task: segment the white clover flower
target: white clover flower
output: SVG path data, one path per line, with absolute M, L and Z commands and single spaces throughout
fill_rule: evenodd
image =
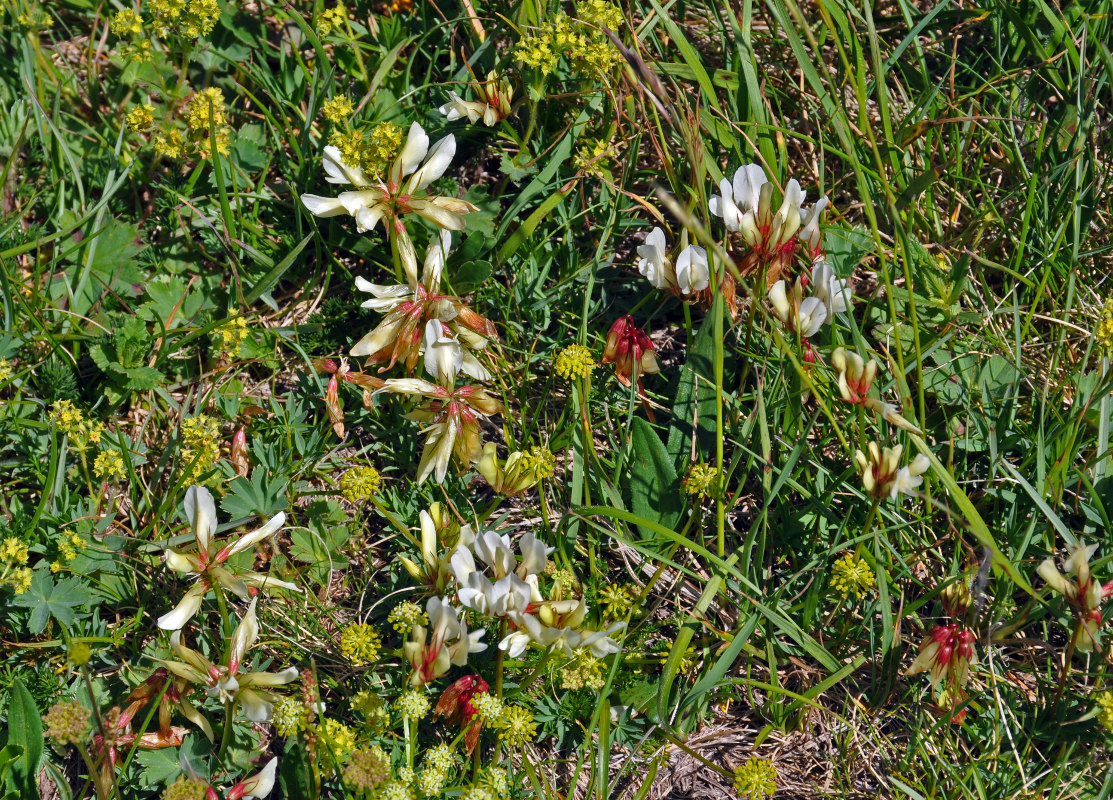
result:
M 262 573 L 227 566 L 225 562 L 233 555 L 246 550 L 277 533 L 285 522 L 285 512 L 280 512 L 257 530 L 244 534 L 233 541 L 219 541 L 213 538 L 218 524 L 214 500 L 208 489 L 194 485 L 187 490 L 184 501 L 185 515 L 190 521 L 196 547 L 192 551 L 167 550 L 165 556 L 167 567 L 173 571 L 197 577 L 197 582 L 185 594 L 174 609 L 158 618 L 157 625 L 164 630 L 176 630 L 182 628 L 199 610 L 203 596 L 214 587 L 229 591 L 244 600 L 251 598 L 251 589 L 271 590 L 278 588 L 299 592 L 300 588 L 294 584 L 279 580 Z
M 710 274 L 708 257 L 705 249 L 696 245 L 689 245 L 678 255 L 676 263 L 676 278 L 677 286 L 683 295 L 688 295 L 695 291 L 705 290 L 709 285 Z
M 814 262 L 812 270 L 810 288 L 814 296 L 822 300 L 827 310 L 827 319 L 833 319 L 834 314 L 847 311 L 853 294 L 847 280 L 838 278 L 833 268 L 825 261 L 821 259 Z
M 306 193 L 301 196 L 303 204 L 316 216 L 328 217 L 346 213 L 355 219 L 358 233 L 374 229 L 385 218 L 387 234 L 398 253 L 406 273 L 416 283 L 417 263 L 415 248 L 403 222 L 405 215 L 415 214 L 446 230 L 463 230 L 464 224 L 463 215 L 477 210 L 476 206 L 464 200 L 427 194 L 425 188 L 444 174 L 455 155 L 456 145 L 454 136 L 450 134 L 430 147 L 428 136 L 417 122 L 411 125 L 405 143 L 384 176 L 376 176 L 374 180 L 358 169 L 344 164 L 337 148 L 326 148 L 323 162 L 327 182 L 352 185 L 356 187 L 332 199 Z
M 645 243 L 637 247 L 639 258 L 636 265 L 640 273 L 657 289 L 672 290 L 675 276 L 666 254 L 666 242 L 663 230 L 655 226 L 650 233 L 646 235 Z

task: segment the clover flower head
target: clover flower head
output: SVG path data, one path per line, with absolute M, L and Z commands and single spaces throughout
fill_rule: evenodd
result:
M 217 525 L 215 503 L 210 492 L 202 487 L 194 486 L 187 490 L 184 505 L 194 536 L 195 548 L 190 551 L 167 550 L 165 558 L 168 569 L 197 577 L 197 582 L 189 589 L 175 608 L 158 619 L 159 627 L 166 630 L 179 630 L 199 611 L 202 598 L 211 589 L 217 586 L 245 600 L 252 599 L 251 590 L 271 590 L 277 588 L 300 591 L 298 586 L 249 570 L 233 570 L 226 566 L 227 559 L 275 535 L 285 522 L 285 514 L 280 512 L 257 530 L 243 535 L 233 541 L 224 543 L 214 538 Z
M 353 183 L 356 188 L 332 198 L 303 193 L 301 199 L 306 208 L 316 216 L 328 217 L 346 214 L 354 217 L 358 233 L 373 230 L 382 219 L 392 243 L 408 276 L 417 274 L 417 260 L 414 246 L 403 220 L 408 214 L 416 214 L 436 226 L 448 230 L 463 230 L 465 214 L 478 210 L 477 206 L 467 201 L 428 193 L 426 189 L 448 169 L 456 150 L 455 137 L 450 134 L 431 146 L 423 128 L 416 122 L 411 125 L 404 144 L 387 169 L 372 180 L 357 164 L 348 163 L 336 147 L 326 147 L 323 164 L 329 183 Z
M 1062 595 L 1073 609 L 1078 620 L 1076 647 L 1082 653 L 1100 647 L 1100 630 L 1103 620 L 1100 608 L 1102 601 L 1113 594 L 1113 581 L 1103 586 L 1090 570 L 1089 561 L 1099 546 L 1095 545 L 1079 545 L 1072 548 L 1063 565 L 1067 574 L 1063 575 L 1056 567 L 1054 559 L 1050 557 L 1044 560 L 1037 569 L 1039 575 L 1051 589 Z
M 917 455 L 908 465 L 900 466 L 900 461 L 903 450 L 903 445 L 883 449 L 875 442 L 870 442 L 865 453 L 857 451 L 855 457 L 862 478 L 863 486 L 868 494 L 876 499 L 881 499 L 887 496 L 895 501 L 900 493 L 911 494 L 924 482 L 922 476 L 930 466 L 930 459 L 922 453 Z
M 959 624 L 936 625 L 924 641 L 916 658 L 907 671 L 909 675 L 929 671 L 932 685 L 937 688 L 942 683 L 958 688 L 964 687 L 968 677 L 970 665 L 976 661 L 974 646 L 974 634 Z

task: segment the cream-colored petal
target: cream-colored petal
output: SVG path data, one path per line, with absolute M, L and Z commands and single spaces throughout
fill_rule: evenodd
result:
M 198 486 L 192 486 L 187 490 L 184 501 L 185 513 L 189 520 L 198 545 L 198 553 L 207 553 L 209 549 L 211 538 L 217 527 L 217 519 L 214 500 L 208 489 Z
M 300 198 L 304 206 L 314 215 L 320 217 L 331 217 L 349 213 L 344 204 L 339 199 L 320 196 L 312 194 L 302 194 Z
M 180 630 L 199 610 L 203 596 L 207 592 L 209 587 L 203 582 L 198 582 L 188 590 L 173 610 L 159 617 L 157 623 L 159 628 L 165 630 Z
M 286 516 L 284 512 L 280 512 L 258 529 L 252 532 L 247 533 L 238 538 L 227 550 L 228 556 L 241 552 L 274 535 L 285 523 Z

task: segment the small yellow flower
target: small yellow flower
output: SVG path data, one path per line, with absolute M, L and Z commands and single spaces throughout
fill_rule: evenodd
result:
M 343 655 L 349 659 L 356 666 L 372 663 L 377 659 L 381 646 L 381 638 L 372 626 L 364 624 L 354 624 L 346 628 L 341 637 L 340 648 Z
M 762 800 L 767 797 L 772 797 L 776 791 L 777 770 L 770 760 L 752 757 L 748 761 L 734 770 L 733 786 L 738 794 L 747 800 Z
M 851 553 L 847 553 L 832 565 L 831 589 L 844 600 L 848 600 L 853 596 L 856 600 L 860 600 L 873 588 L 875 580 L 874 572 L 864 560 Z
M 420 720 L 425 716 L 429 709 L 429 701 L 425 694 L 417 689 L 406 692 L 396 702 L 396 707 L 403 718 L 413 721 Z
M 186 103 L 184 111 L 187 127 L 194 131 L 203 131 L 212 128 L 219 128 L 228 123 L 225 108 L 225 101 L 222 90 L 217 87 L 209 87 L 194 94 Z
M 14 537 L 7 537 L 0 546 L 0 560 L 17 565 L 25 564 L 29 556 L 28 546 L 20 540 Z
M 5 382 L 12 376 L 12 367 L 11 362 L 6 359 L 0 358 L 0 382 Z
M 33 574 L 30 567 L 19 567 L 14 569 L 7 579 L 12 585 L 14 594 L 22 594 L 29 590 L 31 586 Z
M 1094 699 L 1097 705 L 1097 719 L 1099 723 L 1112 733 L 1113 731 L 1113 691 L 1103 691 L 1095 695 Z
M 341 761 L 345 761 L 349 759 L 356 747 L 357 742 L 355 733 L 351 728 L 332 718 L 324 720 L 322 728 L 323 736 L 334 757 Z
M 308 725 L 308 714 L 304 703 L 294 698 L 285 696 L 275 700 L 273 713 L 272 722 L 277 733 L 281 736 L 287 738 L 297 735 L 301 731 L 306 729 Z
M 105 481 L 118 480 L 124 478 L 126 471 L 124 460 L 118 450 L 102 450 L 97 456 L 94 462 L 93 471 L 97 478 Z
M 387 617 L 387 621 L 391 623 L 394 630 L 405 635 L 409 633 L 410 629 L 416 625 L 426 627 L 430 624 L 427 614 L 416 602 L 404 601 L 394 608 Z
M 154 119 L 154 106 L 149 104 L 136 106 L 127 112 L 126 119 L 126 123 L 129 129 L 137 133 L 144 133 L 149 131 L 153 127 Z
M 371 466 L 360 466 L 348 470 L 341 478 L 339 487 L 342 495 L 350 502 L 355 502 L 372 498 L 377 493 L 381 480 L 379 473 Z
M 317 30 L 320 35 L 327 35 L 333 32 L 341 32 L 347 22 L 347 12 L 343 4 L 338 4 L 333 8 L 322 12 L 317 19 Z
M 1094 331 L 1094 336 L 1098 343 L 1107 349 L 1113 349 L 1113 297 L 1110 297 L 1103 306 L 1100 319 Z
M 693 464 L 688 475 L 683 482 L 685 492 L 703 499 L 716 497 L 720 487 L 720 474 L 717 468 L 704 464 Z
M 509 747 L 519 747 L 535 739 L 537 726 L 532 713 L 527 708 L 520 706 L 508 706 L 504 710 L 498 734 L 501 742 Z
M 560 352 L 554 362 L 554 371 L 562 378 L 567 380 L 587 378 L 595 367 L 596 363 L 590 350 L 583 345 L 575 344 L 567 347 Z
M 124 9 L 117 12 L 110 24 L 110 29 L 112 33 L 118 37 L 123 38 L 142 35 L 143 31 L 142 20 L 141 16 L 133 9 Z
M 521 459 L 523 471 L 533 471 L 538 480 L 551 479 L 555 473 L 556 459 L 553 453 L 544 447 L 535 446 L 522 453 Z
M 354 113 L 354 107 L 350 99 L 344 95 L 340 95 L 329 99 L 322 104 L 321 113 L 328 121 L 334 124 L 340 124 L 349 118 Z
M 561 688 L 569 690 L 587 689 L 593 691 L 598 691 L 606 684 L 603 675 L 603 662 L 599 659 L 584 653 L 570 664 L 561 669 L 560 675 L 561 681 Z
M 175 159 L 182 158 L 185 154 L 185 147 L 182 135 L 179 131 L 175 130 L 157 131 L 153 136 L 152 143 L 156 154 L 163 157 Z
M 623 619 L 633 606 L 635 597 L 627 586 L 619 584 L 609 584 L 599 592 L 599 603 L 606 608 L 608 618 L 613 619 Z

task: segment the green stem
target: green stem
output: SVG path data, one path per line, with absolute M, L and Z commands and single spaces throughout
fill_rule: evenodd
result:
M 217 764 L 221 761 L 228 748 L 231 743 L 233 731 L 233 721 L 235 709 L 235 700 L 230 700 L 225 702 L 225 717 L 222 732 L 221 741 L 216 758 Z

